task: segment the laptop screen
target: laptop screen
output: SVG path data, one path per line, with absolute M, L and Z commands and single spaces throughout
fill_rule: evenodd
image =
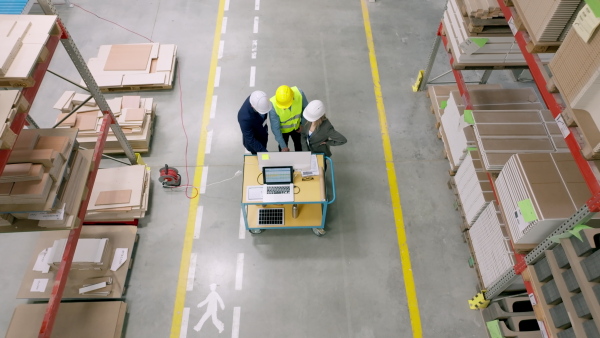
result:
M 288 184 L 293 183 L 293 166 L 286 166 L 284 167 L 263 167 L 263 176 L 264 184 Z

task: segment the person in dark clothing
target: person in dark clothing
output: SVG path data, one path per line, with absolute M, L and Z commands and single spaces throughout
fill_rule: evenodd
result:
M 267 152 L 268 132 L 267 124 L 268 112 L 272 109 L 272 105 L 265 92 L 259 91 L 255 91 L 245 100 L 238 113 L 238 120 L 243 136 L 243 144 L 246 149 L 253 154 L 257 154 L 257 152 Z

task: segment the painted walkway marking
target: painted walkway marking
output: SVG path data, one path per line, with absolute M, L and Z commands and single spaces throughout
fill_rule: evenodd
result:
M 215 117 L 216 113 L 217 103 L 217 95 L 213 95 L 213 96 L 211 104 L 210 113 L 210 117 L 211 119 Z
M 181 327 L 180 338 L 186 338 L 187 336 L 188 327 L 189 321 L 190 308 L 189 307 L 185 307 L 183 311 L 183 316 L 181 324 Z
M 258 33 L 259 19 L 259 17 L 257 16 L 253 18 L 255 19 L 254 20 L 253 33 Z
M 235 290 L 242 290 L 243 278 L 244 258 L 244 253 L 238 253 L 237 260 L 236 269 Z
M 256 68 L 257 67 L 253 66 L 251 67 L 250 76 L 250 80 L 249 87 L 253 87 L 255 86 Z
M 194 234 L 194 239 L 199 239 L 200 237 L 201 226 L 203 214 L 203 206 L 198 205 L 196 215 L 195 221 Z
M 360 0 L 362 10 L 364 27 L 369 51 L 369 55 L 374 91 L 377 107 L 381 133 L 389 187 L 398 240 L 399 249 L 406 294 L 409 313 L 414 338 L 422 338 L 422 330 L 417 297 L 412 270 L 401 205 L 400 196 L 394 163 L 393 153 L 387 123 L 387 119 L 383 99 L 378 68 L 369 15 L 366 0 Z
M 212 99 L 214 92 L 214 84 L 218 59 L 218 52 L 220 37 L 224 16 L 224 8 L 225 0 L 220 0 L 217 16 L 214 36 L 211 60 L 207 82 L 200 132 L 200 136 L 196 160 L 196 168 L 192 185 L 195 187 L 201 186 L 205 177 L 203 173 L 204 169 L 206 140 L 206 133 L 210 120 L 210 114 L 212 103 Z M 188 215 L 184 238 L 175 300 L 172 321 L 170 338 L 178 338 L 180 335 L 186 295 L 188 268 L 189 270 L 192 249 L 197 208 L 200 200 L 199 195 L 194 198 L 190 199 L 188 211 Z
M 243 211 L 240 211 L 240 215 L 239 234 L 239 239 L 245 239 L 246 231 L 245 223 L 243 213 Z
M 232 338 L 239 338 L 240 321 L 241 309 L 240 307 L 234 307 L 233 315 L 232 334 Z

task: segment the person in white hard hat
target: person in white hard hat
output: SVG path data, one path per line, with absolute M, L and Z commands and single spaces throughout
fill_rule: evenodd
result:
M 238 120 L 243 136 L 243 144 L 246 149 L 253 154 L 260 152 L 267 152 L 268 133 L 267 122 L 268 115 L 266 114 L 272 109 L 272 105 L 266 93 L 262 91 L 254 91 L 244 102 L 238 113 Z
M 301 134 L 302 146 L 302 151 L 310 151 L 313 153 L 323 153 L 330 158 L 332 154 L 329 146 L 337 146 L 345 144 L 347 140 L 342 134 L 335 130 L 335 129 L 325 115 L 325 108 L 323 103 L 319 100 L 314 100 L 309 103 L 304 110 L 303 115 L 305 122 L 303 122 Z

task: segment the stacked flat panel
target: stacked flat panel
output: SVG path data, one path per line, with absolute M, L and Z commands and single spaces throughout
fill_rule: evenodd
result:
M 510 248 L 509 240 L 504 231 L 504 225 L 498 208 L 495 202 L 492 202 L 484 209 L 469 231 L 472 244 L 477 261 L 479 270 L 485 287 L 492 285 L 495 280 L 513 267 L 515 263 L 513 254 Z
M 463 162 L 457 172 L 454 178 L 463 210 L 468 224 L 471 225 L 475 222 L 483 210 L 494 198 L 492 188 L 486 173 L 481 169 L 481 161 L 479 160 L 477 151 L 471 151 L 466 156 Z

